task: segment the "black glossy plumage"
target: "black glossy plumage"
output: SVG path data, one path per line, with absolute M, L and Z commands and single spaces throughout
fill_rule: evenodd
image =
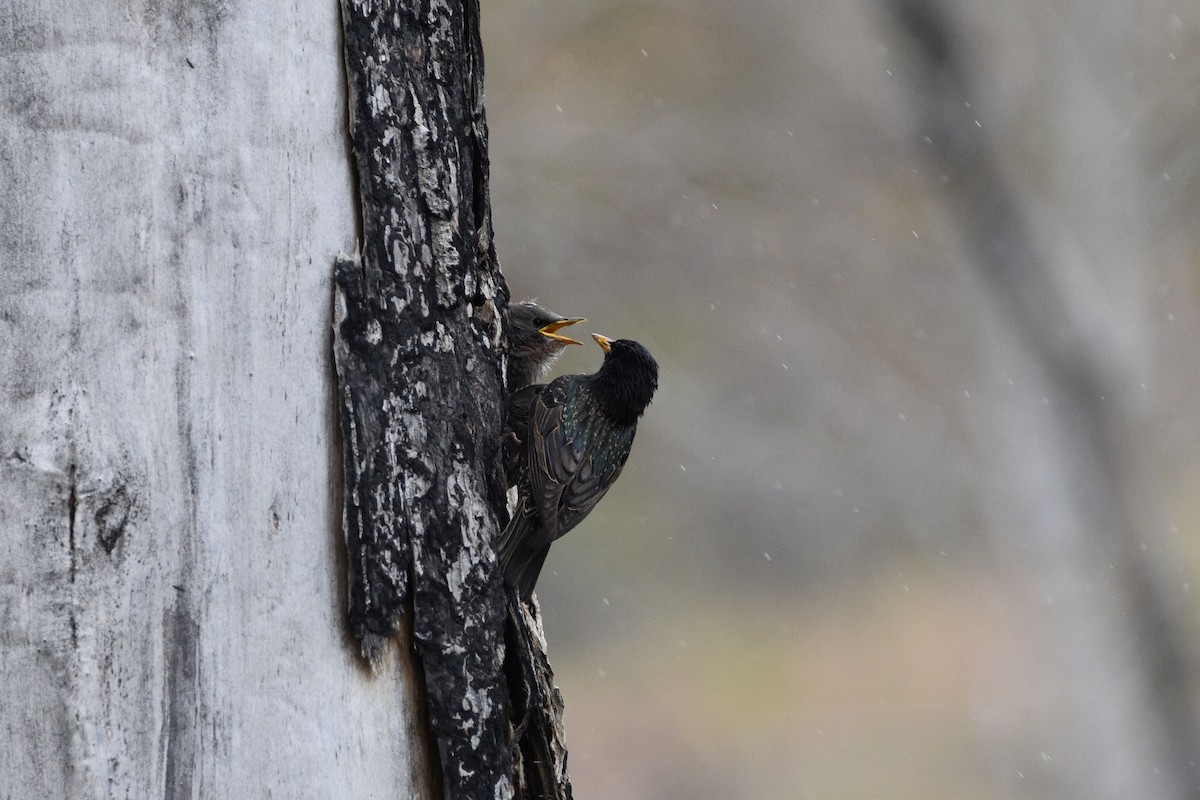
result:
M 524 301 L 509 305 L 509 347 L 507 373 L 507 387 L 510 393 L 540 381 L 569 344 L 579 344 L 575 340 L 556 334 L 557 329 L 583 320 L 579 318 L 565 318 L 531 301 Z
M 616 481 L 628 457 L 639 419 L 651 400 L 657 387 L 658 363 L 642 345 L 631 340 L 604 341 L 610 348 L 600 369 L 592 375 L 565 375 L 546 385 L 532 385 L 511 396 L 507 424 L 512 449 L 509 464 L 509 482 L 518 487 L 519 503 L 515 513 L 496 543 L 506 584 L 515 589 L 524 600 L 531 594 L 551 543 L 579 524 Z

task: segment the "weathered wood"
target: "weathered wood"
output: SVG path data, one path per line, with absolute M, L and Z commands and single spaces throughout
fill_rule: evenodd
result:
M 502 669 L 505 604 L 491 546 L 504 496 L 499 458 L 503 394 L 501 316 L 508 295 L 492 249 L 477 3 L 378 3 L 344 0 L 343 15 L 353 150 L 357 161 L 361 208 L 361 257 L 338 261 L 335 345 L 344 446 L 346 492 L 344 522 L 349 560 L 350 622 L 367 658 L 374 662 L 411 608 L 414 642 L 425 685 L 428 714 L 440 756 L 444 796 L 454 799 L 512 796 L 506 685 Z
M 544 800 L 570 800 L 572 792 L 567 766 L 567 754 L 563 722 L 564 704 L 562 696 L 554 682 L 536 595 L 523 605 L 512 595 L 506 654 L 506 667 L 511 694 L 514 749 L 514 782 L 517 797 Z
M 353 245 L 354 205 L 345 138 L 345 95 L 336 6 L 324 2 L 96 4 L 13 0 L 0 30 L 0 406 L 0 798 L 425 797 L 411 743 L 421 726 L 402 664 L 386 651 L 374 677 L 348 647 L 337 486 L 340 482 L 330 346 L 331 259 Z

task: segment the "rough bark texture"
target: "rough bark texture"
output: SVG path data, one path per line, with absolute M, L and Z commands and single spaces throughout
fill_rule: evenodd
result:
M 894 6 L 914 45 L 913 100 L 935 169 L 959 214 L 964 241 L 976 257 L 1003 329 L 1021 332 L 1018 340 L 996 350 L 1012 383 L 1033 388 L 1044 400 L 1044 415 L 1006 416 L 980 444 L 1008 465 L 996 482 L 1022 494 L 1026 505 L 1017 519 L 996 515 L 993 526 L 1004 533 L 1003 550 L 1018 546 L 1034 556 L 1029 567 L 1042 594 L 1069 680 L 1073 748 L 1063 753 L 1065 784 L 1053 788 L 1059 795 L 1098 798 L 1200 798 L 1200 737 L 1184 677 L 1189 669 L 1185 640 L 1155 564 L 1141 549 L 1141 532 L 1151 527 L 1132 510 L 1155 506 L 1137 494 L 1153 483 L 1138 471 L 1143 410 L 1139 403 L 1137 365 L 1146 361 L 1135 332 L 1142 302 L 1137 237 L 1144 228 L 1135 177 L 1136 155 L 1120 132 L 1121 97 L 1095 98 L 1093 70 L 1123 70 L 1120 42 L 1132 27 L 1088 28 L 1089 36 L 1063 45 L 1060 71 L 1051 79 L 1064 101 L 1047 127 L 1069 138 L 1045 146 L 1078 159 L 1080 170 L 1059 179 L 1079 181 L 1075 214 L 1093 220 L 1099 241 L 1078 242 L 1068 223 L 1011 186 L 991 131 L 1003 127 L 1001 103 L 975 88 L 975 71 L 987 69 L 963 49 L 952 4 L 931 0 L 899 0 Z M 1120 18 L 1118 3 L 1102 15 L 1095 7 L 1079 8 L 1085 17 Z M 1124 86 L 1120 78 L 1099 85 Z
M 0 30 L 0 487 L 0 798 L 404 797 L 425 794 L 410 746 L 419 727 L 403 667 L 389 651 L 373 676 L 347 645 L 332 369 L 329 364 L 331 260 L 353 244 L 354 206 L 345 143 L 345 92 L 336 5 L 320 2 L 238 4 L 221 2 L 86 3 L 15 0 Z
M 572 792 L 567 766 L 567 755 L 563 722 L 564 705 L 562 696 L 553 680 L 536 595 L 526 604 L 518 605 L 514 594 L 510 607 L 510 622 L 506 653 L 506 666 L 511 695 L 515 742 L 514 784 L 517 797 L 542 800 L 570 800 Z
M 404 2 L 393 5 L 345 0 L 343 10 L 352 143 L 357 162 L 362 214 L 361 258 L 338 261 L 335 344 L 345 457 L 345 529 L 349 560 L 350 622 L 367 658 L 374 662 L 410 607 L 418 662 L 424 675 L 428 715 L 437 742 L 445 798 L 510 797 L 512 793 L 507 691 L 502 668 L 505 604 L 491 544 L 504 498 L 499 459 L 503 399 L 501 314 L 508 298 L 492 249 L 477 3 Z

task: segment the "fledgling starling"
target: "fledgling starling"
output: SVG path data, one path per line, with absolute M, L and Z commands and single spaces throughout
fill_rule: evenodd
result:
M 617 479 L 627 459 L 639 420 L 657 389 L 658 365 L 646 348 L 634 340 L 614 340 L 592 334 L 605 353 L 603 364 L 595 374 L 562 376 L 546 385 L 531 385 L 512 396 L 507 425 L 519 444 L 519 456 L 510 463 L 509 480 L 518 487 L 518 507 L 496 544 L 506 584 L 515 589 L 523 600 L 530 597 L 551 543 L 579 524 Z
M 540 381 L 568 345 L 582 343 L 557 332 L 563 328 L 586 320 L 582 318 L 564 318 L 530 301 L 526 301 L 509 305 L 510 333 L 510 345 L 508 359 L 507 386 L 510 393 Z

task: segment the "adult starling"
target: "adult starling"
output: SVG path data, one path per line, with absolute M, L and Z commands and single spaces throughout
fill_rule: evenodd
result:
M 557 332 L 563 328 L 586 320 L 579 318 L 564 318 L 530 301 L 509 305 L 510 337 L 507 386 L 510 393 L 541 380 L 568 345 L 582 343 Z
M 562 376 L 546 385 L 531 385 L 512 396 L 507 424 L 519 450 L 519 457 L 510 464 L 509 479 L 518 489 L 519 500 L 516 512 L 496 542 L 505 581 L 524 600 L 530 596 L 551 543 L 579 524 L 617 479 L 627 459 L 639 419 L 650 402 L 657 387 L 658 364 L 644 346 L 632 340 L 611 340 L 593 333 L 593 337 L 605 353 L 604 362 L 595 374 Z

